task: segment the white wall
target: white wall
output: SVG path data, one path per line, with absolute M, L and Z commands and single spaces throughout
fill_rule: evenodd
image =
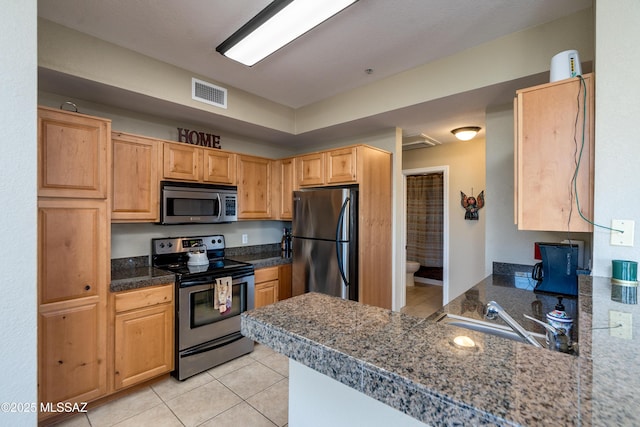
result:
M 2 88 L 0 102 L 0 125 L 3 140 L 0 144 L 0 168 L 2 175 L 0 182 L 0 205 L 4 206 L 0 228 L 3 243 L 0 247 L 0 262 L 2 266 L 2 296 L 0 303 L 2 322 L 0 329 L 0 359 L 2 363 L 3 375 L 0 387 L 0 402 L 37 404 L 37 351 L 36 338 L 37 318 L 36 273 L 37 269 L 36 234 L 36 139 L 37 47 L 36 30 L 37 4 L 35 0 L 20 1 L 4 2 L 0 19 L 0 40 Z M 0 414 L 0 425 L 25 426 L 36 425 L 37 414 L 33 412 L 7 413 L 3 410 Z
M 634 199 L 640 194 L 640 180 L 638 176 L 637 160 L 640 156 L 640 139 L 636 128 L 640 114 L 640 84 L 637 77 L 640 66 L 640 3 L 636 0 L 597 0 L 596 5 L 596 42 L 595 93 L 595 133 L 596 137 L 595 158 L 595 222 L 610 227 L 612 219 L 630 219 L 636 222 L 635 247 L 609 246 L 610 231 L 597 228 L 594 232 L 594 275 L 611 277 L 611 259 L 627 259 L 640 261 L 640 248 L 638 237 L 640 233 L 640 213 Z
M 567 233 L 528 231 L 518 231 L 514 221 L 514 118 L 513 105 L 510 104 L 489 109 L 486 115 L 486 183 L 490 196 L 490 200 L 485 208 L 486 224 L 486 237 L 485 246 L 486 250 L 485 273 L 491 274 L 493 262 L 497 262 L 532 265 L 537 262 L 534 258 L 534 242 L 559 242 L 567 238 Z M 577 240 L 584 240 L 588 248 L 592 237 L 587 233 L 571 233 L 571 238 Z
M 464 142 L 459 142 L 405 152 L 403 157 L 402 166 L 403 170 L 449 165 L 449 300 L 453 299 L 481 280 L 485 277 L 485 225 L 487 214 L 487 206 L 494 203 L 492 193 L 486 188 L 485 179 L 485 142 L 482 138 Z M 476 196 L 484 189 L 486 206 L 479 211 L 479 220 L 464 220 L 465 209 L 461 206 L 461 190 L 467 195 L 472 194 Z

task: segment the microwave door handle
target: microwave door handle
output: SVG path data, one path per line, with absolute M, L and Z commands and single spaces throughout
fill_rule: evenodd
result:
M 219 221 L 221 217 L 223 208 L 221 200 L 220 193 L 216 193 L 217 198 L 218 202 L 218 207 L 219 207 L 218 211 L 218 215 L 217 220 Z

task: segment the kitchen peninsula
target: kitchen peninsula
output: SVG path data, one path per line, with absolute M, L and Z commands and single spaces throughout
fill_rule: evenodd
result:
M 243 314 L 242 333 L 290 358 L 290 424 L 314 425 L 314 413 L 341 414 L 359 412 L 350 420 L 331 419 L 332 425 L 373 425 L 384 425 L 392 417 L 398 422 L 402 420 L 433 425 L 636 425 L 640 422 L 633 395 L 639 383 L 638 367 L 630 365 L 640 347 L 640 339 L 624 340 L 611 336 L 608 327 L 608 309 L 631 312 L 638 316 L 638 306 L 611 302 L 609 279 L 581 276 L 579 303 L 579 356 L 559 353 L 484 334 L 464 330 L 478 345 L 472 350 L 457 348 L 450 343 L 462 329 L 320 294 L 307 294 Z M 509 295 L 536 294 L 515 288 L 513 276 L 492 275 L 446 306 L 444 310 L 456 310 L 467 300 Z M 348 408 L 354 391 L 369 403 Z M 514 317 L 518 306 L 508 305 L 508 299 L 499 301 Z M 318 380 L 331 382 L 333 394 L 319 392 L 328 390 Z M 327 419 L 315 419 L 316 425 L 326 425 Z M 308 402 L 307 413 L 301 412 L 299 406 Z M 326 407 L 342 401 L 343 408 Z M 334 394 L 343 392 L 344 399 Z

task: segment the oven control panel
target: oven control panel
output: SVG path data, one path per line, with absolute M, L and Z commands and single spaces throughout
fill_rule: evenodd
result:
M 152 254 L 157 255 L 181 253 L 188 252 L 191 248 L 206 245 L 208 250 L 214 250 L 225 249 L 225 241 L 223 235 L 213 235 L 209 236 L 182 237 L 172 238 L 160 238 L 152 239 Z

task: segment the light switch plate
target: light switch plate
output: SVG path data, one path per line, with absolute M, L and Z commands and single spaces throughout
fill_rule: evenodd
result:
M 611 237 L 610 244 L 620 246 L 634 246 L 634 229 L 635 221 L 631 220 L 612 220 L 611 231 Z

